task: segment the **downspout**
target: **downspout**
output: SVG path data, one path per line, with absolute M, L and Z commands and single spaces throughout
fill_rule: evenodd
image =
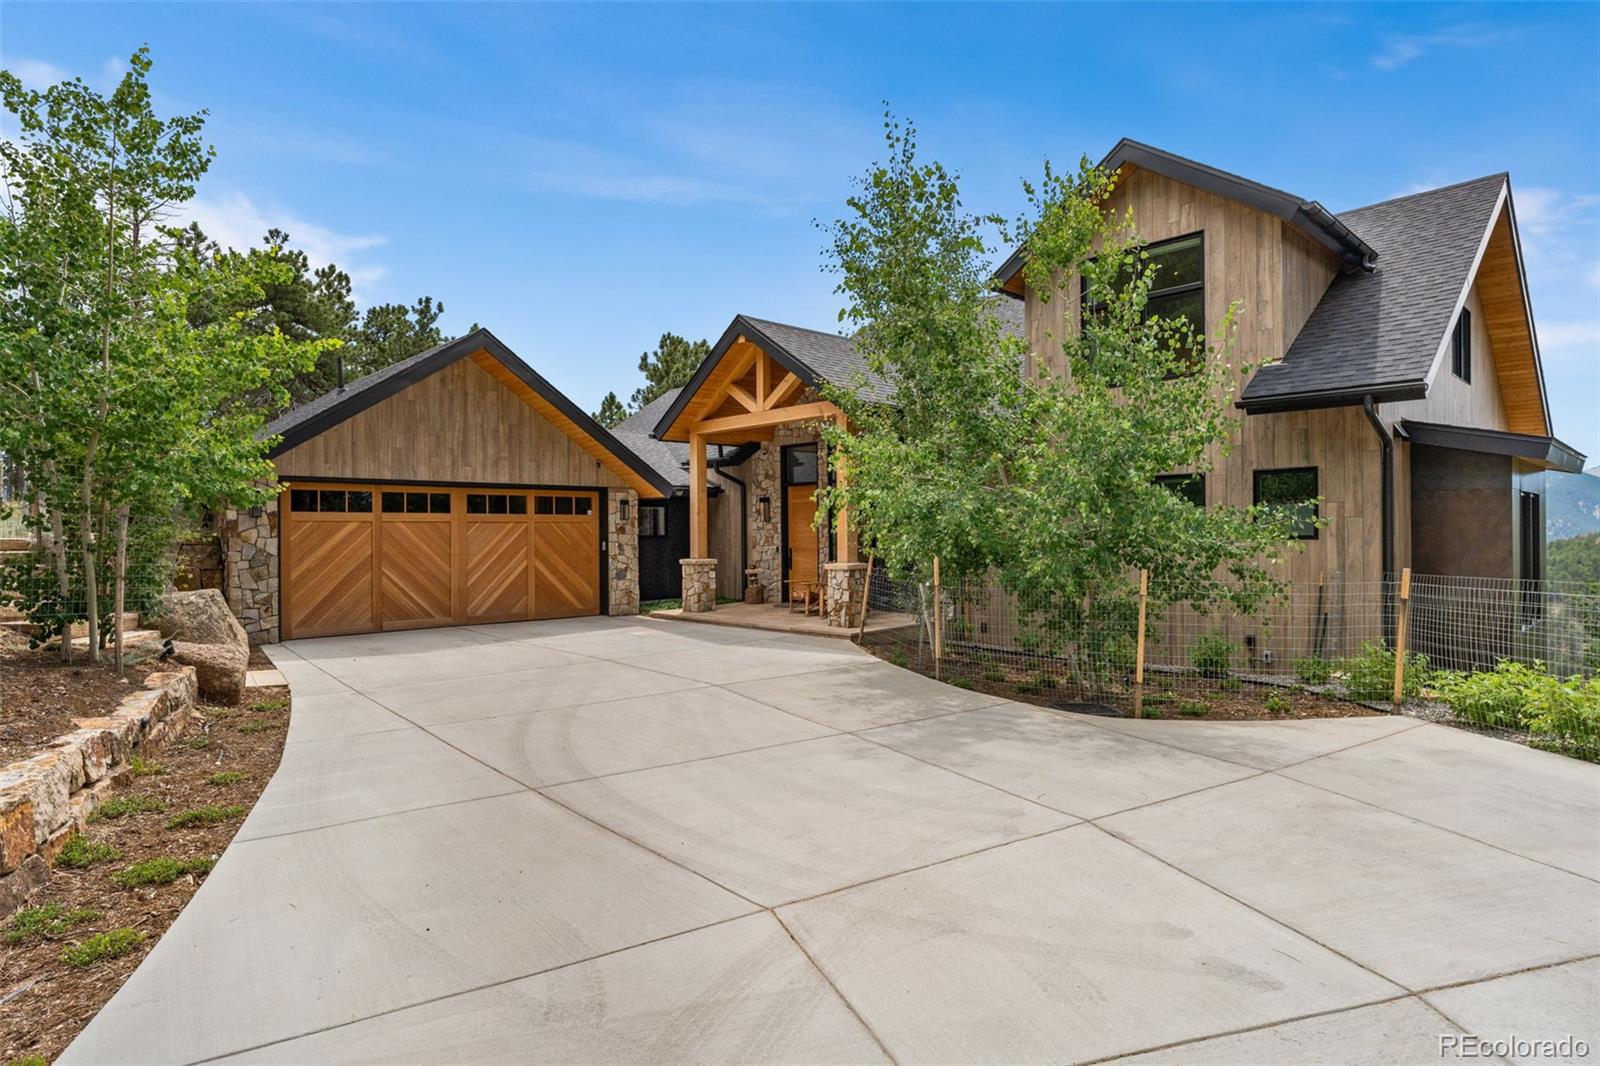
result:
M 1379 439 L 1382 456 L 1381 519 L 1382 530 L 1381 539 L 1382 574 L 1384 581 L 1395 573 L 1394 544 L 1394 503 L 1393 438 L 1378 416 L 1372 395 L 1363 396 L 1363 409 L 1368 420 Z M 1392 629 L 1392 608 L 1386 596 L 1384 610 L 1384 628 L 1386 636 Z

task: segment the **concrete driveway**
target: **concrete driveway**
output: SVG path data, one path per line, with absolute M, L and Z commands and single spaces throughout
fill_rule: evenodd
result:
M 1135 1055 L 1140 1062 L 1439 1062 L 1441 1036 L 1582 1038 L 1600 1055 L 1600 768 L 1400 717 L 1270 723 L 1102 720 L 1061 715 L 941 685 L 871 658 L 845 642 L 642 619 L 588 619 L 301 641 L 271 649 L 296 697 L 283 766 L 201 892 L 62 1062 L 287 1062 L 774 1061 L 827 1062 L 1086 1061 Z

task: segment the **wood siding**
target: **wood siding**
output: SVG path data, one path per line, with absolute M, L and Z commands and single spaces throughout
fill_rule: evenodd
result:
M 1281 358 L 1337 271 L 1332 258 L 1274 217 L 1138 168 L 1127 167 L 1109 206 L 1118 213 L 1131 207 L 1140 238 L 1151 242 L 1203 231 L 1205 247 L 1205 328 L 1212 335 L 1232 302 L 1239 303 L 1233 361 L 1259 364 Z M 1359 407 L 1246 416 L 1239 412 L 1234 451 L 1225 458 L 1213 448 L 1206 480 L 1207 504 L 1247 506 L 1253 502 L 1253 472 L 1259 469 L 1316 466 L 1326 526 L 1315 540 L 1297 541 L 1279 571 L 1293 581 L 1314 586 L 1320 575 L 1350 581 L 1377 580 L 1381 575 L 1381 453 L 1378 440 Z M 1033 360 L 1055 373 L 1065 374 L 1058 338 L 1076 330 L 1076 296 L 1043 302 L 1032 289 L 1026 294 L 1026 326 Z
M 1496 430 L 1512 430 L 1502 403 L 1499 371 L 1492 342 L 1482 309 L 1479 287 L 1475 282 L 1464 305 L 1471 315 L 1472 351 L 1472 381 L 1468 383 L 1455 376 L 1452 370 L 1452 345 L 1447 339 L 1432 380 L 1425 399 L 1381 405 L 1380 412 L 1386 423 L 1393 424 L 1402 419 Z
M 274 460 L 281 480 L 305 477 L 497 484 L 629 487 L 619 475 L 602 464 L 547 418 L 470 359 L 461 360 L 282 454 Z

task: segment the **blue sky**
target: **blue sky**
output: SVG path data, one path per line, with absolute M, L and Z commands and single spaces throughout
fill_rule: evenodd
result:
M 589 410 L 610 387 L 625 396 L 636 382 L 635 360 L 665 330 L 714 339 L 737 311 L 828 329 L 838 312 L 813 219 L 836 216 L 852 176 L 879 154 L 882 101 L 921 126 L 923 150 L 961 172 L 969 205 L 1010 215 L 1022 208 L 1018 179 L 1131 136 L 1320 201 L 1335 211 L 1500 170 L 1511 170 L 1558 435 L 1600 458 L 1600 7 L 1590 5 L 1186 6 L 361 5 L 35 5 L 0 6 L 0 54 L 5 66 L 36 85 L 72 73 L 104 86 L 139 43 L 152 46 L 158 106 L 168 113 L 207 107 L 218 158 L 192 211 L 215 237 L 251 243 L 271 224 L 287 229 L 313 256 L 348 268 L 363 302 L 441 298 L 449 329 L 482 322 Z

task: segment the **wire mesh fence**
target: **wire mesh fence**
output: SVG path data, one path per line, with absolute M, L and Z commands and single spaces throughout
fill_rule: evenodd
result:
M 91 596 L 81 550 L 56 554 L 49 539 L 40 547 L 31 540 L 27 547 L 0 550 L 0 636 L 10 645 L 50 646 L 59 648 L 64 633 L 74 658 L 90 656 L 91 615 L 97 624 L 93 646 L 104 651 L 112 647 L 118 623 L 117 554 L 110 544 L 96 551 L 94 592 Z M 178 575 L 178 559 L 175 547 L 167 543 L 148 544 L 137 539 L 126 549 L 121 604 L 122 629 L 135 630 L 156 613 L 161 597 Z
M 1600 691 L 1600 585 L 1418 576 L 1378 581 L 1331 580 L 1290 587 L 1253 610 L 1235 610 L 1209 593 L 1167 590 L 1142 602 L 1134 585 L 1092 602 L 1065 602 L 1046 590 L 1006 589 L 993 580 L 968 578 L 939 583 L 875 577 L 868 610 L 901 612 L 915 619 L 915 625 L 867 634 L 862 643 L 884 658 L 956 684 L 1054 706 L 1112 714 L 1217 718 L 1308 717 L 1389 712 L 1399 705 L 1423 716 L 1451 718 L 1434 687 L 1462 675 L 1501 671 L 1501 663 L 1525 665 L 1531 674 L 1562 681 L 1582 702 Z M 1508 720 L 1494 725 L 1518 731 L 1524 723 Z M 1404 644 L 1398 671 L 1396 645 Z

